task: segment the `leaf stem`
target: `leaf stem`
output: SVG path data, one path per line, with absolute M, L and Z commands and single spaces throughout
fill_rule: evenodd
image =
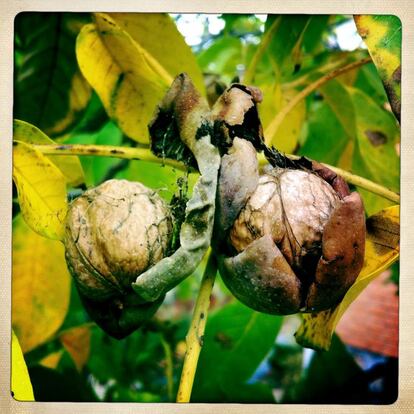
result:
M 47 145 L 33 145 L 34 148 L 46 155 L 72 155 L 95 156 L 101 156 L 125 159 L 134 160 L 139 160 L 161 164 L 170 166 L 180 170 L 187 170 L 184 164 L 180 162 L 165 158 L 165 159 L 157 157 L 148 148 L 137 148 L 120 146 L 98 145 L 68 144 L 49 144 Z
M 191 393 L 199 357 L 203 343 L 203 339 L 207 316 L 210 303 L 210 298 L 217 271 L 217 264 L 214 255 L 210 253 L 205 271 L 202 279 L 200 288 L 196 302 L 190 327 L 186 337 L 186 342 L 187 348 L 184 361 L 177 398 L 177 402 L 181 403 L 190 401 Z
M 161 333 L 161 343 L 163 347 L 165 355 L 166 366 L 165 367 L 165 373 L 167 381 L 167 390 L 168 400 L 172 402 L 173 400 L 173 389 L 174 385 L 173 378 L 173 362 L 171 348 L 170 344 L 168 343 L 164 337 L 163 333 Z
M 74 155 L 97 156 L 115 157 L 125 159 L 146 161 L 170 166 L 178 170 L 186 171 L 187 167 L 183 163 L 169 159 L 163 159 L 155 156 L 149 149 L 143 148 L 136 148 L 117 146 L 97 145 L 67 144 L 52 144 L 50 145 L 33 145 L 34 148 L 46 155 Z M 333 166 L 324 164 L 329 168 L 345 179 L 348 182 L 396 203 L 400 203 L 400 195 L 385 187 L 372 181 Z M 263 154 L 259 154 L 259 159 L 260 165 L 264 165 L 268 163 Z M 298 155 L 284 154 L 293 159 L 299 159 Z
M 289 113 L 300 101 L 304 99 L 314 91 L 330 80 L 344 73 L 357 68 L 372 61 L 370 56 L 368 57 L 333 70 L 310 84 L 291 99 L 286 106 L 285 106 L 280 110 L 267 127 L 264 134 L 268 141 L 275 135 L 284 120 Z

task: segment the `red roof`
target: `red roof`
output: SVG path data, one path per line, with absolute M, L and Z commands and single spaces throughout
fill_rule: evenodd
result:
M 366 288 L 350 306 L 344 314 L 337 327 L 336 332 L 346 344 L 386 356 L 394 357 L 398 357 L 398 334 L 399 324 L 398 317 L 399 301 L 397 291 L 397 286 L 393 283 L 389 282 L 389 272 L 384 272 L 367 286 Z

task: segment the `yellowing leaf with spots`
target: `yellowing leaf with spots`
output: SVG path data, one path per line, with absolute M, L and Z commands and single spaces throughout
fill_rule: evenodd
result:
M 144 143 L 148 142 L 149 136 L 147 126 L 152 117 L 156 107 L 171 83 L 173 78 L 159 62 L 107 14 L 97 13 L 95 17 L 95 23 L 84 26 L 77 39 L 76 52 L 79 65 L 82 72 L 85 77 L 98 94 L 108 114 L 119 126 L 124 133 L 136 141 Z M 160 42 L 167 42 L 169 39 L 159 39 Z
M 52 337 L 62 324 L 68 310 L 70 294 L 71 280 L 64 257 L 64 247 L 60 242 L 48 239 L 40 236 L 31 230 L 19 215 L 13 223 L 12 291 L 12 325 L 24 353 L 28 352 Z
M 173 20 L 169 15 L 160 13 L 108 13 L 110 17 L 138 43 L 143 48 L 155 58 L 166 70 L 170 75 L 174 78 L 183 72 L 187 73 L 198 90 L 203 94 L 205 87 L 202 73 L 195 56 L 191 49 L 186 43 L 183 37 L 178 30 Z
M 400 120 L 401 94 L 401 41 L 402 37 L 401 22 L 398 17 L 390 15 L 356 15 L 354 18 L 358 31 L 368 48 L 369 52 L 380 75 L 389 99 L 392 109 L 398 120 Z
M 33 390 L 28 371 L 18 339 L 12 330 L 12 347 L 11 352 L 12 356 L 11 361 L 11 391 L 14 398 L 19 401 L 34 401 Z
M 300 345 L 320 350 L 328 350 L 330 346 L 333 333 L 340 319 L 348 307 L 358 296 L 369 283 L 399 258 L 399 206 L 392 206 L 368 218 L 367 223 L 367 236 L 364 266 L 360 274 L 355 282 L 348 291 L 340 304 L 334 309 L 312 314 L 303 314 L 303 318 L 302 323 L 295 335 L 297 341 Z
M 90 325 L 82 325 L 67 330 L 63 332 L 59 335 L 59 339 L 64 347 L 71 356 L 73 360 L 78 371 L 82 370 L 88 360 L 90 354 L 91 340 L 91 336 Z
M 20 207 L 24 218 L 30 227 L 35 231 L 41 235 L 53 239 L 62 239 L 64 232 L 64 221 L 67 212 L 66 181 L 64 176 L 60 170 L 47 158 L 41 153 L 30 145 L 19 141 L 14 141 L 13 145 L 13 179 L 17 188 Z
M 84 173 L 79 158 L 76 156 L 58 156 L 48 155 L 47 158 L 53 162 L 58 167 L 65 177 L 68 183 L 73 186 L 76 186 L 84 182 Z M 13 125 L 13 136 L 14 140 L 23 142 L 29 144 L 45 145 L 50 144 L 54 144 L 54 141 L 51 139 L 39 129 L 33 125 L 24 121 L 14 120 Z

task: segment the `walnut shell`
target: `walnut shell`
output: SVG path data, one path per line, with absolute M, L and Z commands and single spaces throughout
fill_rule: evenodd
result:
M 247 142 L 243 151 L 237 149 L 242 146 L 235 139 L 232 147 L 222 160 L 219 181 L 218 202 L 225 217 L 216 218 L 217 222 L 231 224 L 215 230 L 215 248 L 222 277 L 227 286 L 237 298 L 248 306 L 258 311 L 273 314 L 290 314 L 300 312 L 316 312 L 336 306 L 357 277 L 363 265 L 365 245 L 365 216 L 362 200 L 358 193 L 350 193 L 345 181 L 323 165 L 314 162 L 310 163 L 311 169 L 269 168 L 261 175 L 250 164 L 257 159 L 254 153 L 246 150 L 252 146 Z
M 172 218 L 168 206 L 156 192 L 137 182 L 130 182 L 126 180 L 109 180 L 98 186 L 88 190 L 72 202 L 67 216 L 65 240 L 67 264 L 82 294 L 95 301 L 104 300 L 116 295 L 127 293 L 131 288 L 131 283 L 136 280 L 137 276 L 164 257 L 170 241 L 172 230 Z
M 269 234 L 291 266 L 299 268 L 303 265 L 306 258 L 312 255 L 320 256 L 323 230 L 332 212 L 340 200 L 338 196 L 331 186 L 318 176 L 309 172 L 275 168 L 270 173 L 260 176 L 258 186 L 237 218 L 230 232 L 230 242 L 237 252 L 242 252 L 253 241 Z

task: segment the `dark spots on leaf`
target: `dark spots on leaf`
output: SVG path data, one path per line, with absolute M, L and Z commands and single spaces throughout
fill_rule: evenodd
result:
M 383 132 L 379 131 L 366 130 L 365 132 L 364 132 L 367 137 L 372 145 L 376 147 L 385 144 L 387 141 L 387 137 Z
M 378 255 L 383 255 L 388 253 L 392 250 L 398 248 L 400 236 L 399 224 L 396 222 L 386 217 L 378 215 L 376 215 L 367 219 L 366 224 L 367 232 L 370 238 L 373 242 L 375 250 Z
M 71 145 L 65 144 L 67 145 L 61 145 L 54 148 L 57 150 L 68 150 L 72 149 L 72 145 Z
M 396 68 L 391 77 L 392 81 L 399 84 L 401 83 L 401 65 Z
M 200 315 L 200 319 L 204 319 L 204 315 L 205 316 L 203 312 L 201 312 Z
M 233 346 L 233 339 L 225 333 L 223 332 L 217 332 L 214 337 L 214 340 L 218 343 L 224 348 L 227 349 L 231 349 Z
M 106 17 L 102 16 L 101 18 L 107 23 L 112 26 L 115 26 L 115 22 L 114 24 L 110 19 L 109 21 Z
M 121 72 L 123 73 L 120 73 L 111 94 L 110 103 L 111 108 L 114 109 L 116 106 L 117 99 L 119 94 L 120 88 L 125 78 L 125 73 Z
M 114 149 L 109 152 L 112 154 L 121 154 L 125 153 L 121 150 Z

